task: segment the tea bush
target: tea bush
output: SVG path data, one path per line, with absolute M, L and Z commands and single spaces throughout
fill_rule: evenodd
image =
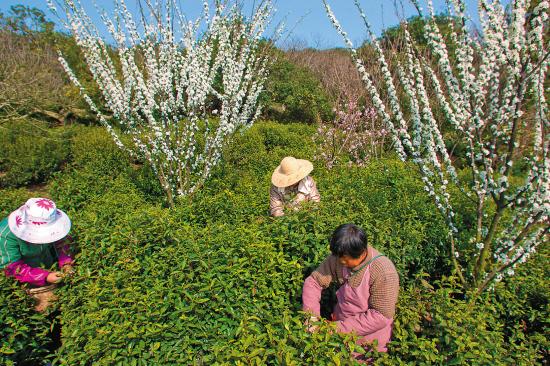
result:
M 95 127 L 89 127 L 75 137 L 72 142 L 72 159 L 70 165 L 63 174 L 59 174 L 52 182 L 50 189 L 53 197 L 60 208 L 71 211 L 79 209 L 87 202 L 101 195 L 112 186 L 113 182 L 118 178 L 126 181 L 130 186 L 129 167 L 129 159 L 114 143 L 109 135 L 103 128 Z
M 237 358 L 245 359 L 251 355 L 220 352 L 232 341 L 239 342 L 244 331 L 242 323 L 248 316 L 268 321 L 275 333 L 285 334 L 284 330 L 291 322 L 295 331 L 302 318 L 295 315 L 284 322 L 274 320 L 292 311 L 296 314 L 296 304 L 291 302 L 298 294 L 303 280 L 299 263 L 287 260 L 252 224 L 235 227 L 220 223 L 201 228 L 182 222 L 168 210 L 146 203 L 136 191 L 116 183 L 104 195 L 82 209 L 74 219 L 82 223 L 75 228 L 79 244 L 78 273 L 63 290 L 62 323 L 70 336 L 65 337 L 57 356 L 60 364 L 131 364 L 132 359 L 144 364 L 188 364 L 198 360 L 207 364 Z M 303 343 L 288 347 L 283 356 L 290 352 L 300 354 Z M 269 339 L 264 339 L 264 347 L 270 347 Z M 271 356 L 274 360 L 278 357 L 275 351 Z M 302 339 L 306 334 L 301 326 Z M 340 348 L 341 342 L 332 342 Z
M 92 127 L 85 129 L 72 139 L 72 145 L 71 149 L 72 155 L 72 167 L 78 169 L 86 167 L 92 167 L 97 176 L 110 176 L 127 168 L 128 164 L 128 157 L 120 148 L 116 146 L 111 137 L 105 129 L 101 127 Z
M 51 341 L 50 332 L 51 320 L 41 314 L 36 313 L 33 308 L 33 304 L 30 298 L 18 284 L 2 275 L 0 279 L 0 322 L 2 326 L 0 329 L 0 364 L 5 365 L 40 365 L 51 352 L 50 345 Z
M 510 338 L 507 333 L 515 328 L 507 325 L 505 320 L 510 315 L 495 298 L 495 294 L 483 295 L 474 305 L 468 301 L 456 286 L 452 278 L 446 278 L 432 286 L 424 279 L 419 277 L 414 286 L 408 286 L 400 294 L 392 341 L 389 347 L 389 353 L 379 358 L 376 363 L 382 365 L 407 365 L 412 363 L 420 365 L 442 364 L 447 365 L 512 365 L 532 365 L 543 361 L 545 348 L 549 344 L 542 332 L 531 336 L 520 331 Z M 546 322 L 547 310 L 538 314 L 540 322 Z M 496 290 L 497 296 L 501 290 Z
M 2 189 L 0 196 L 0 216 L 2 219 L 7 216 L 13 211 L 25 203 L 27 199 L 32 197 L 31 193 L 25 189 L 21 188 L 16 189 Z
M 299 121 L 311 124 L 330 119 L 332 112 L 332 105 L 329 97 L 323 88 L 320 81 L 311 71 L 304 67 L 296 65 L 284 57 L 284 55 L 280 55 L 271 67 L 269 76 L 266 81 L 265 90 L 260 99 L 266 106 L 263 113 L 266 118 L 274 119 L 278 121 L 291 122 Z
M 70 156 L 70 139 L 74 129 L 59 128 L 55 129 L 49 128 L 47 123 L 25 120 L 20 120 L 6 124 L 0 128 L 0 187 L 17 187 L 34 183 L 41 183 L 47 181 L 55 171 L 60 170 Z

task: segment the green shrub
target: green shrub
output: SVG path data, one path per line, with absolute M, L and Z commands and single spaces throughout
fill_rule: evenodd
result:
M 70 149 L 70 138 L 73 130 L 63 128 L 55 129 L 49 128 L 47 124 L 33 121 L 22 120 L 18 122 L 13 121 L 4 128 L 0 128 L 0 187 L 17 187 L 29 184 L 46 182 L 54 172 L 61 169 L 69 157 Z
M 261 102 L 265 105 L 264 112 L 264 116 L 268 118 L 280 121 L 287 121 L 302 122 L 310 124 L 318 122 L 322 120 L 329 120 L 332 113 L 332 106 L 329 97 L 326 92 L 322 87 L 320 82 L 308 68 L 301 67 L 291 62 L 281 55 L 277 59 L 272 66 L 265 87 L 265 91 L 261 97 Z
M 265 185 L 269 188 L 271 173 L 284 157 L 290 155 L 300 158 L 313 160 L 314 144 L 312 138 L 315 131 L 313 127 L 302 124 L 291 124 L 283 125 L 273 122 L 266 121 L 256 123 L 249 129 L 240 134 L 236 134 L 235 138 L 225 150 L 220 170 L 216 176 L 230 181 L 232 186 L 236 187 L 241 184 L 243 177 L 255 178 L 258 184 Z
M 97 175 L 109 175 L 116 174 L 127 169 L 129 164 L 128 156 L 116 145 L 107 131 L 102 127 L 91 127 L 82 130 L 72 141 L 72 166 L 79 169 L 85 167 L 91 167 Z
M 50 330 L 51 322 L 47 317 L 34 311 L 32 300 L 15 280 L 6 277 L 2 274 L 0 277 L 0 322 L 2 325 L 0 328 L 0 364 L 5 365 L 39 365 L 44 364 L 47 357 L 50 352 L 51 340 Z
M 81 133 L 72 140 L 72 162 L 70 167 L 63 172 L 57 175 L 50 185 L 50 189 L 52 197 L 60 208 L 71 211 L 77 210 L 90 201 L 100 196 L 106 191 L 118 180 L 124 180 L 127 186 L 133 186 L 128 174 L 130 170 L 128 157 L 116 146 L 106 131 L 99 127 L 82 128 Z
M 499 304 L 494 302 L 491 296 L 484 296 L 472 305 L 450 279 L 445 279 L 440 282 L 435 281 L 435 286 L 430 285 L 426 280 L 420 279 L 412 286 L 407 286 L 400 294 L 392 339 L 388 348 L 390 353 L 380 356 L 375 364 L 396 365 L 407 365 L 412 363 L 420 365 L 531 365 L 541 361 L 541 355 L 535 353 L 542 347 L 537 343 L 541 338 L 531 340 L 518 338 L 513 339 L 506 336 L 505 324 L 500 317 Z
M 301 267 L 295 262 L 287 261 L 254 226 L 246 225 L 237 228 L 222 224 L 213 224 L 206 228 L 193 227 L 178 221 L 168 210 L 146 204 L 136 192 L 122 192 L 113 188 L 80 211 L 79 220 L 83 223 L 76 228 L 80 249 L 78 271 L 71 284 L 64 289 L 62 319 L 67 335 L 57 356 L 61 364 L 128 364 L 133 358 L 149 364 L 188 364 L 199 358 L 208 365 L 217 360 L 214 350 L 224 348 L 231 340 L 239 339 L 237 333 L 243 319 L 249 316 L 255 316 L 261 319 L 272 319 L 295 307 L 289 300 L 294 299 L 302 284 Z
M 489 295 L 489 299 L 496 309 L 504 326 L 503 331 L 507 342 L 514 347 L 514 364 L 530 364 L 537 360 L 548 359 L 548 351 L 550 347 L 550 341 L 548 337 L 548 329 L 550 329 L 550 319 L 548 315 L 550 310 L 550 267 L 549 263 L 550 247 L 541 245 L 538 252 L 525 264 L 518 267 L 514 275 L 501 282 L 497 283 L 493 292 Z
M 7 216 L 26 202 L 30 198 L 32 197 L 32 194 L 25 189 L 20 188 L 18 189 L 9 189 L 0 189 L 0 220 Z
M 548 264 L 544 252 L 536 256 L 515 276 L 495 287 L 495 291 L 480 297 L 474 306 L 448 277 L 450 270 L 446 245 L 446 226 L 427 195 L 412 165 L 390 158 L 370 162 L 366 168 L 338 167 L 330 171 L 316 165 L 313 174 L 321 194 L 321 204 L 306 204 L 301 210 L 276 219 L 268 216 L 270 176 L 274 168 L 286 154 L 312 160 L 312 126 L 261 122 L 237 137 L 225 150 L 222 163 L 205 185 L 192 196 L 180 200 L 174 210 L 165 209 L 155 178 L 145 165 L 130 165 L 127 157 L 115 147 L 107 134 L 99 128 L 85 128 L 73 141 L 71 167 L 57 174 L 50 186 L 52 199 L 72 217 L 78 271 L 59 292 L 61 299 L 62 346 L 49 356 L 61 365 L 204 364 L 279 364 L 314 365 L 353 364 L 351 353 L 357 350 L 350 335 L 331 334 L 329 324 L 313 335 L 305 332 L 300 311 L 303 280 L 329 253 L 328 238 L 337 225 L 350 221 L 365 228 L 371 244 L 394 260 L 401 277 L 402 286 L 389 355 L 372 355 L 376 364 L 513 364 L 526 365 L 541 361 L 549 344 L 546 338 L 548 305 Z M 20 342 L 7 345 L 22 351 L 35 346 L 37 354 L 46 355 L 46 345 L 33 345 L 30 330 L 40 333 L 44 323 L 30 312 L 28 303 L 10 307 L 18 293 L 13 283 L 0 290 L 0 319 L 17 318 Z M 1 191 L 0 210 L 6 215 L 23 202 L 29 193 L 22 189 Z M 470 218 L 461 216 L 463 230 L 468 228 Z M 430 274 L 429 280 L 416 279 L 423 271 Z M 11 312 L 25 306 L 22 312 Z

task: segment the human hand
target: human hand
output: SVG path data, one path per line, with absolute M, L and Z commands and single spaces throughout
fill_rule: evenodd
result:
M 306 330 L 311 333 L 313 333 L 317 331 L 318 329 L 318 325 L 316 325 L 312 324 L 319 321 L 319 318 L 315 316 L 311 316 L 310 318 L 305 321 Z
M 65 264 L 61 269 L 64 275 L 69 275 L 69 276 L 74 274 L 75 272 L 75 271 L 74 267 L 70 264 Z
M 63 273 L 59 272 L 53 272 L 49 273 L 46 279 L 47 282 L 50 283 L 55 284 L 61 282 L 63 278 Z

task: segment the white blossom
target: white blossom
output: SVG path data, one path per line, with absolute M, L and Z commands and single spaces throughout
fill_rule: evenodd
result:
M 550 60 L 547 40 L 549 1 L 541 0 L 532 12 L 527 12 L 530 1 L 513 0 L 508 10 L 499 0 L 480 0 L 477 5 L 482 30 L 480 34 L 473 33 L 468 26 L 470 22 L 464 0 L 448 0 L 451 48 L 444 38 L 436 20 L 432 0 L 426 0 L 428 11 L 423 33 L 433 58 L 427 59 L 418 51 L 404 20 L 401 25 L 404 36 L 402 55 L 392 60 L 395 72 L 391 72 L 379 41 L 374 34 L 358 0 L 354 0 L 376 54 L 375 61 L 382 76 L 375 79 L 369 72 L 326 0 L 323 0 L 328 17 L 344 41 L 378 113 L 387 127 L 399 157 L 409 159 L 418 166 L 424 188 L 446 220 L 454 239 L 458 240 L 455 210 L 450 199 L 449 188 L 454 185 L 473 201 L 477 219 L 474 235 L 467 243 L 477 250 L 477 256 L 473 258 L 475 265 L 474 281 L 497 279 L 513 274 L 513 267 L 533 253 L 548 233 L 548 219 L 550 215 L 550 128 L 545 91 Z M 440 127 L 444 122 L 453 129 L 453 138 L 464 147 L 468 169 L 467 180 L 460 180 Z M 524 185 L 511 184 L 512 169 L 521 159 L 527 162 Z M 443 112 L 444 120 L 437 120 L 432 112 L 436 107 Z M 412 0 L 417 9 L 423 9 L 419 0 Z M 527 108 L 534 109 L 534 118 L 528 117 Z M 494 262 L 486 266 L 486 260 L 477 261 L 480 256 Z M 488 211 L 490 199 L 497 211 Z M 486 220 L 494 220 L 494 226 L 490 230 Z M 383 101 L 378 90 L 383 90 L 387 98 Z M 457 259 L 459 251 L 451 251 Z M 524 133 L 530 127 L 533 133 Z
M 123 0 L 115 0 L 116 12 L 114 19 L 101 10 L 101 17 L 115 42 L 114 46 L 107 46 L 79 1 L 66 0 L 59 5 L 66 15 L 65 25 L 81 49 L 87 65 L 102 94 L 104 105 L 101 109 L 92 101 L 64 58 L 59 57 L 64 69 L 119 146 L 123 146 L 120 134 L 130 134 L 132 144 L 123 148 L 147 160 L 158 177 L 170 200 L 173 195 L 190 194 L 203 184 L 220 160 L 222 147 L 236 130 L 251 126 L 258 116 L 260 108 L 258 98 L 263 89 L 268 61 L 260 41 L 273 10 L 271 1 L 262 1 L 249 19 L 240 14 L 237 2 L 216 2 L 212 10 L 207 1 L 203 1 L 203 13 L 194 21 L 187 21 L 176 2 L 145 0 L 141 28 L 137 23 Z M 216 118 L 209 117 L 208 111 L 213 100 L 220 107 L 211 111 Z M 104 107 L 113 115 L 109 120 L 101 111 Z M 52 0 L 48 0 L 51 10 L 58 11 Z M 111 55 L 116 52 L 117 63 Z

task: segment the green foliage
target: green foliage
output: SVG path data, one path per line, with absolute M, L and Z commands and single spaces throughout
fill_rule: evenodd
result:
M 522 266 L 517 269 L 515 275 L 496 285 L 494 291 L 489 297 L 491 302 L 497 310 L 503 323 L 503 332 L 509 344 L 513 346 L 514 364 L 529 364 L 544 357 L 548 358 L 548 351 L 550 347 L 550 341 L 548 337 L 548 331 L 550 327 L 550 319 L 548 315 L 550 311 L 550 265 L 549 260 L 550 250 L 549 246 L 542 246 L 527 265 Z
M 4 218 L 4 217 L 8 216 L 11 212 L 18 208 L 27 201 L 26 200 L 32 197 L 31 193 L 24 189 L 20 188 L 21 189 L 0 189 L 0 217 Z
M 478 299 L 473 306 L 448 276 L 450 271 L 447 261 L 445 226 L 412 167 L 391 157 L 371 162 L 364 168 L 338 167 L 329 171 L 317 165 L 312 173 L 323 198 L 319 205 L 308 205 L 279 219 L 268 217 L 268 193 L 271 173 L 286 154 L 312 160 L 314 127 L 297 124 L 262 122 L 243 133 L 224 151 L 224 162 L 200 191 L 178 202 L 174 210 L 163 208 L 164 198 L 146 164 L 128 167 L 128 157 L 115 146 L 102 128 L 84 128 L 72 139 L 70 167 L 57 174 L 51 185 L 51 198 L 72 217 L 78 264 L 76 274 L 59 290 L 61 311 L 58 321 L 63 325 L 61 347 L 49 355 L 59 364 L 129 365 L 147 364 L 246 365 L 250 364 L 343 365 L 354 364 L 352 353 L 361 351 L 351 336 L 334 333 L 330 323 L 321 322 L 319 333 L 309 334 L 304 330 L 300 296 L 303 280 L 328 254 L 328 238 L 337 225 L 351 221 L 366 229 L 370 243 L 393 260 L 401 276 L 401 291 L 389 355 L 370 355 L 376 364 L 418 364 L 527 365 L 540 361 L 549 344 L 545 337 L 548 308 L 548 264 L 544 255 L 534 257 L 530 273 L 527 269 Z M 46 348 L 29 335 L 43 331 L 48 322 L 28 309 L 31 304 L 20 302 L 15 306 L 0 307 L 0 319 L 16 318 L 22 332 L 17 350 L 34 349 L 39 353 Z M 2 190 L 0 208 L 5 216 L 27 198 L 26 190 Z M 0 300 L 12 304 L 13 296 L 22 296 L 13 281 L 1 282 Z M 426 271 L 431 277 L 419 277 Z
M 84 130 L 73 138 L 71 150 L 72 154 L 72 166 L 77 169 L 88 167 L 93 169 L 97 176 L 110 176 L 126 169 L 128 162 L 128 156 L 116 146 L 108 132 L 103 127 L 95 127 Z
M 45 363 L 45 358 L 48 354 L 51 341 L 50 332 L 50 320 L 45 316 L 34 311 L 32 300 L 19 285 L 12 280 L 2 275 L 0 279 L 0 323 L 3 325 L 0 328 L 0 364 L 5 365 L 39 365 Z
M 0 28 L 10 30 L 10 31 L 22 34 L 31 35 L 38 32 L 51 33 L 54 27 L 54 23 L 46 19 L 44 12 L 34 7 L 30 7 L 19 4 L 10 7 L 9 15 L 0 14 Z
M 322 87 L 319 80 L 306 68 L 294 64 L 281 55 L 280 55 L 271 67 L 269 76 L 266 82 L 265 91 L 260 99 L 264 106 L 264 115 L 265 117 L 281 121 L 292 121 L 308 123 L 309 124 L 316 123 L 322 120 L 329 120 L 332 113 L 332 105 L 329 97 Z
M 83 130 L 73 139 L 71 148 L 72 154 L 72 163 L 65 173 L 58 176 L 52 183 L 51 188 L 52 196 L 56 201 L 59 207 L 74 210 L 78 209 L 86 202 L 100 196 L 111 187 L 121 173 L 127 173 L 129 169 L 128 158 L 114 143 L 106 131 L 100 127 L 93 127 Z M 124 174 L 120 179 L 125 180 L 130 184 L 128 175 Z
M 218 173 L 213 175 L 230 182 L 232 187 L 236 188 L 242 184 L 242 180 L 253 179 L 259 186 L 258 181 L 264 182 L 264 190 L 269 190 L 270 177 L 273 170 L 285 156 L 294 156 L 300 158 L 313 160 L 314 144 L 311 138 L 314 132 L 314 127 L 301 124 L 289 124 L 283 125 L 273 122 L 259 122 L 243 133 L 236 135 L 233 142 L 227 148 L 224 153 L 224 161 Z
M 382 365 L 407 365 L 412 363 L 420 365 L 511 365 L 531 365 L 541 361 L 540 346 L 541 336 L 532 339 L 507 337 L 503 318 L 507 314 L 500 309 L 501 303 L 496 303 L 491 295 L 480 298 L 476 304 L 471 304 L 463 295 L 452 278 L 446 278 L 432 286 L 427 280 L 418 277 L 418 282 L 402 291 L 400 295 L 392 341 L 389 346 L 389 354 L 379 358 L 375 364 Z
M 46 123 L 19 120 L 0 127 L 0 187 L 16 187 L 29 184 L 46 182 L 56 170 L 60 170 L 70 155 L 70 138 L 73 132 L 71 129 L 50 129 Z
M 407 27 L 413 41 L 420 50 L 428 50 L 428 41 L 424 34 L 424 29 L 427 19 L 420 16 L 413 16 L 407 20 Z M 400 51 L 404 41 L 405 33 L 402 25 L 398 25 L 384 30 L 380 40 L 384 48 L 390 49 L 394 48 L 398 51 Z M 453 18 L 445 14 L 435 15 L 435 20 L 440 32 L 449 48 L 450 54 L 454 55 L 456 46 L 451 41 L 451 33 L 458 18 Z

